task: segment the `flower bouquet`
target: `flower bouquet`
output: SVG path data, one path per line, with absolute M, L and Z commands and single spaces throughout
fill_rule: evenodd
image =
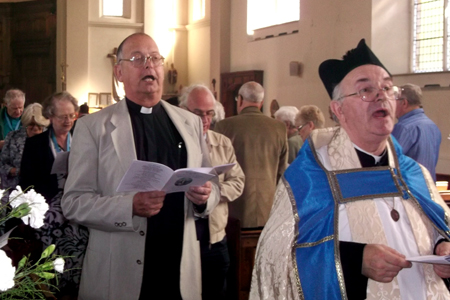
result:
M 14 267 L 11 259 L 3 249 L 8 243 L 8 239 L 12 230 L 0 237 L 0 299 L 45 299 L 52 294 L 46 289 L 49 287 L 57 288 L 50 283 L 51 279 L 57 278 L 57 272 L 61 274 L 64 270 L 64 258 L 52 255 L 55 249 L 55 245 L 48 246 L 42 253 L 39 259 L 35 262 L 28 256 L 23 256 Z M 0 227 L 12 218 L 21 218 L 24 223 L 34 228 L 39 228 L 44 225 L 45 214 L 49 207 L 43 196 L 31 189 L 25 192 L 18 185 L 16 190 L 12 191 L 9 197 L 9 202 L 5 204 L 0 204 Z M 0 190 L 1 195 L 6 191 Z M 11 207 L 10 211 L 8 205 Z

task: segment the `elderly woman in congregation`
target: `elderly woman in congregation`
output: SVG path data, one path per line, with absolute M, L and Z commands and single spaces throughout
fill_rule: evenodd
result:
M 80 280 L 81 268 L 88 237 L 87 228 L 68 221 L 62 213 L 60 203 L 63 193 L 63 189 L 67 174 L 67 155 L 70 151 L 72 139 L 70 131 L 73 126 L 78 108 L 77 100 L 68 92 L 60 92 L 52 95 L 43 102 L 43 114 L 49 119 L 51 124 L 47 131 L 28 139 L 25 145 L 21 165 L 20 186 L 24 189 L 32 185 L 38 193 L 43 195 L 49 205 L 49 209 L 45 216 L 44 226 L 37 230 L 37 236 L 43 244 L 44 249 L 51 244 L 56 244 L 55 254 L 65 256 L 65 271 L 57 284 L 59 291 L 54 292 L 57 299 L 76 299 Z M 54 161 L 66 157 L 62 160 L 66 165 L 52 172 Z
M 13 190 L 19 183 L 20 167 L 21 161 L 26 139 L 41 133 L 51 122 L 42 115 L 42 105 L 38 103 L 32 103 L 26 107 L 21 118 L 22 127 L 18 130 L 12 131 L 7 134 L 3 148 L 0 157 L 0 164 L 1 188 Z

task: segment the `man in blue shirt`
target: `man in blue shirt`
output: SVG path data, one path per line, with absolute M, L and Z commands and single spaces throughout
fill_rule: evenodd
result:
M 412 84 L 407 84 L 402 87 L 402 97 L 397 100 L 396 116 L 399 121 L 395 126 L 392 134 L 398 141 L 402 147 L 404 154 L 414 159 L 428 169 L 436 182 L 436 167 L 439 155 L 439 149 L 441 141 L 441 132 L 434 122 L 426 116 L 422 107 L 422 92 L 419 86 Z

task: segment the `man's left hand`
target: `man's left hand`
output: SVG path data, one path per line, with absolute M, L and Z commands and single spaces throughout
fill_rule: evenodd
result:
M 188 191 L 186 193 L 186 197 L 192 202 L 197 205 L 201 205 L 206 204 L 211 192 L 211 182 L 207 181 L 203 186 L 190 187 Z
M 433 267 L 436 274 L 442 278 L 450 278 L 450 265 L 438 264 L 434 264 Z M 450 254 L 450 242 L 441 242 L 436 248 L 436 255 L 442 256 Z

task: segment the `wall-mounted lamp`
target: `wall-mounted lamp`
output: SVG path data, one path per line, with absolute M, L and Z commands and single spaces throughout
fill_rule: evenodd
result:
M 291 63 L 290 61 L 289 68 L 290 72 L 290 76 L 296 76 L 301 77 L 303 70 L 303 64 L 297 61 L 292 61 Z

